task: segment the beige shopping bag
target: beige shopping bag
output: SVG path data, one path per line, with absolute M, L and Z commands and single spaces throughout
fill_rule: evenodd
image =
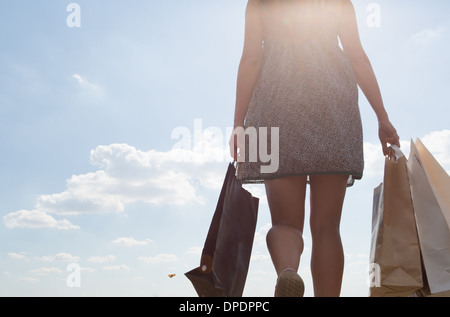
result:
M 374 190 L 374 196 L 372 230 L 372 241 L 370 261 L 371 265 L 370 280 L 370 297 L 404 297 L 409 296 L 417 290 L 423 288 L 422 275 L 422 269 L 419 244 L 409 182 L 406 158 L 400 150 L 394 147 L 392 155 L 385 159 L 385 167 L 384 182 Z
M 420 155 L 420 158 L 424 168 L 424 171 L 429 181 L 439 205 L 442 210 L 443 215 L 447 222 L 450 228 L 450 177 L 444 169 L 435 158 L 429 151 L 421 141 L 420 139 L 417 139 L 415 146 L 417 151 Z
M 425 295 L 445 295 L 450 289 L 450 191 L 450 180 L 449 176 L 433 156 L 426 148 L 419 139 L 415 143 L 411 141 L 411 151 L 408 163 L 408 167 L 415 213 L 424 267 L 426 275 Z

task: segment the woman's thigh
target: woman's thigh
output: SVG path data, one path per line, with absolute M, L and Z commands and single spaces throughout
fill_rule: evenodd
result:
M 307 182 L 307 176 L 295 176 L 291 177 L 281 178 L 265 181 L 265 188 L 272 219 L 272 225 L 289 225 L 303 231 L 305 205 L 305 201 Z

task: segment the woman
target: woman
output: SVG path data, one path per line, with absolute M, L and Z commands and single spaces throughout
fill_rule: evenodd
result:
M 237 177 L 244 183 L 264 183 L 272 219 L 272 227 L 267 236 L 267 246 L 278 276 L 274 296 L 303 296 L 304 288 L 303 281 L 297 273 L 304 245 L 302 235 L 304 219 L 306 188 L 310 184 L 310 202 L 311 210 L 310 223 L 312 238 L 311 268 L 315 296 L 340 296 L 344 262 L 344 257 L 339 228 L 343 203 L 347 187 L 353 185 L 355 179 L 361 179 L 363 172 L 363 142 L 361 121 L 358 103 L 358 85 L 366 96 L 378 119 L 380 139 L 384 156 L 388 153 L 388 144 L 400 146 L 398 136 L 385 110 L 377 80 L 360 41 L 354 7 L 350 0 L 249 0 L 246 11 L 246 27 L 244 48 L 238 74 L 236 104 L 234 123 L 235 132 L 230 140 L 230 152 L 238 163 Z M 279 156 L 279 165 L 276 172 L 263 173 L 261 168 L 266 162 L 250 160 L 248 154 L 249 140 L 238 146 L 237 138 L 251 127 L 258 129 L 262 127 L 268 128 L 267 140 L 272 140 L 270 133 L 273 128 L 278 128 L 279 145 L 277 149 Z

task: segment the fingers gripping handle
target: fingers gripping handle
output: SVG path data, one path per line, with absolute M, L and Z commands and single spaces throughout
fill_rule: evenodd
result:
M 401 151 L 399 147 L 395 145 L 391 145 L 390 148 L 392 149 L 390 153 L 390 157 L 393 158 L 394 156 L 396 161 L 405 156 L 403 152 Z

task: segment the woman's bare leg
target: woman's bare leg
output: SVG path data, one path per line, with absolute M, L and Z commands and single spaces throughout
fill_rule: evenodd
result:
M 345 198 L 348 176 L 340 175 L 314 175 L 310 177 L 311 193 L 311 212 L 310 221 L 312 240 L 311 270 L 313 279 L 314 289 L 314 293 L 316 297 L 336 297 L 340 296 L 344 264 L 344 256 L 340 233 L 340 223 L 344 198 Z
M 304 222 L 305 199 L 306 191 L 306 176 L 304 177 L 292 177 L 269 180 L 265 182 L 266 192 L 272 219 L 272 227 L 267 236 L 267 246 L 277 273 L 279 275 L 286 269 L 298 270 L 301 256 L 304 246 L 302 235 Z

